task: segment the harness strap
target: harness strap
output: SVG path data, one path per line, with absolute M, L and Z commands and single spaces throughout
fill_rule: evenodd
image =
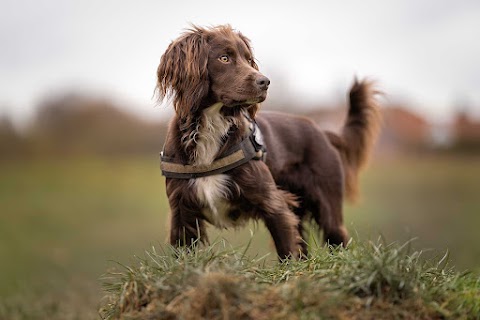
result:
M 216 160 L 211 165 L 196 165 L 184 164 L 176 162 L 171 158 L 165 155 L 163 151 L 161 153 L 161 162 L 160 166 L 163 174 L 166 178 L 183 179 L 189 179 L 208 176 L 210 175 L 219 174 L 235 168 L 251 160 L 261 160 L 265 161 L 266 149 L 263 145 L 263 141 L 260 130 L 257 124 L 252 121 L 252 129 L 250 135 L 245 138 L 237 145 L 227 152 L 225 156 Z

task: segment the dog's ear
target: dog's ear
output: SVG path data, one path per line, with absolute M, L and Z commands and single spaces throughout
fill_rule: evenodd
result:
M 179 38 L 171 43 L 161 58 L 157 71 L 158 82 L 157 83 L 157 90 L 160 100 L 169 95 L 173 98 L 173 102 L 176 113 L 182 119 L 188 118 L 198 110 L 201 100 L 208 94 L 209 86 L 209 81 L 207 65 L 208 59 L 209 47 L 204 30 L 199 28 L 194 27 Z

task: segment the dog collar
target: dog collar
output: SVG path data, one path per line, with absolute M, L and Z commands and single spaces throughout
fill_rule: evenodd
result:
M 256 122 L 248 116 L 244 115 L 250 123 L 250 134 L 246 137 L 238 144 L 229 150 L 221 157 L 216 159 L 209 165 L 194 165 L 175 162 L 173 158 L 167 156 L 163 150 L 160 154 L 160 166 L 162 173 L 166 178 L 181 179 L 190 179 L 224 173 L 229 170 L 233 169 L 251 160 L 260 160 L 265 161 L 266 157 L 266 149 L 264 145 L 263 136 Z

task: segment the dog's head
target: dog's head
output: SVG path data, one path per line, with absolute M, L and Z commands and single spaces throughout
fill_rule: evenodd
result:
M 239 32 L 234 31 L 229 25 L 207 29 L 198 27 L 194 27 L 172 42 L 162 57 L 157 72 L 158 79 L 157 88 L 161 99 L 171 93 L 175 110 L 180 118 L 187 118 L 196 113 L 202 108 L 220 102 L 227 107 L 244 106 L 253 118 L 258 108 L 257 103 L 265 101 L 270 80 L 260 73 L 254 59 L 249 40 Z

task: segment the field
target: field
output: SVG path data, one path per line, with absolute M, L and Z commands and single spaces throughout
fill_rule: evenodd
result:
M 115 159 L 111 158 L 75 158 L 2 161 L 0 167 L 0 318 L 37 319 L 88 319 L 98 317 L 98 309 L 102 295 L 99 278 L 109 269 L 116 266 L 116 262 L 130 265 L 133 255 L 143 255 L 145 249 L 164 243 L 166 238 L 168 206 L 165 198 L 163 181 L 156 156 Z M 425 255 L 442 255 L 448 250 L 453 264 L 459 270 L 470 269 L 478 272 L 480 263 L 480 234 L 477 229 L 480 224 L 480 158 L 420 157 L 375 162 L 362 177 L 362 201 L 356 206 L 347 205 L 345 215 L 347 227 L 357 240 L 374 239 L 381 235 L 389 242 L 397 240 L 401 242 L 414 238 L 413 247 L 433 250 Z M 218 238 L 224 237 L 233 245 L 241 245 L 251 240 L 252 244 L 248 252 L 249 256 L 271 253 L 267 259 L 275 260 L 272 244 L 262 225 L 252 225 L 238 232 L 214 232 Z

